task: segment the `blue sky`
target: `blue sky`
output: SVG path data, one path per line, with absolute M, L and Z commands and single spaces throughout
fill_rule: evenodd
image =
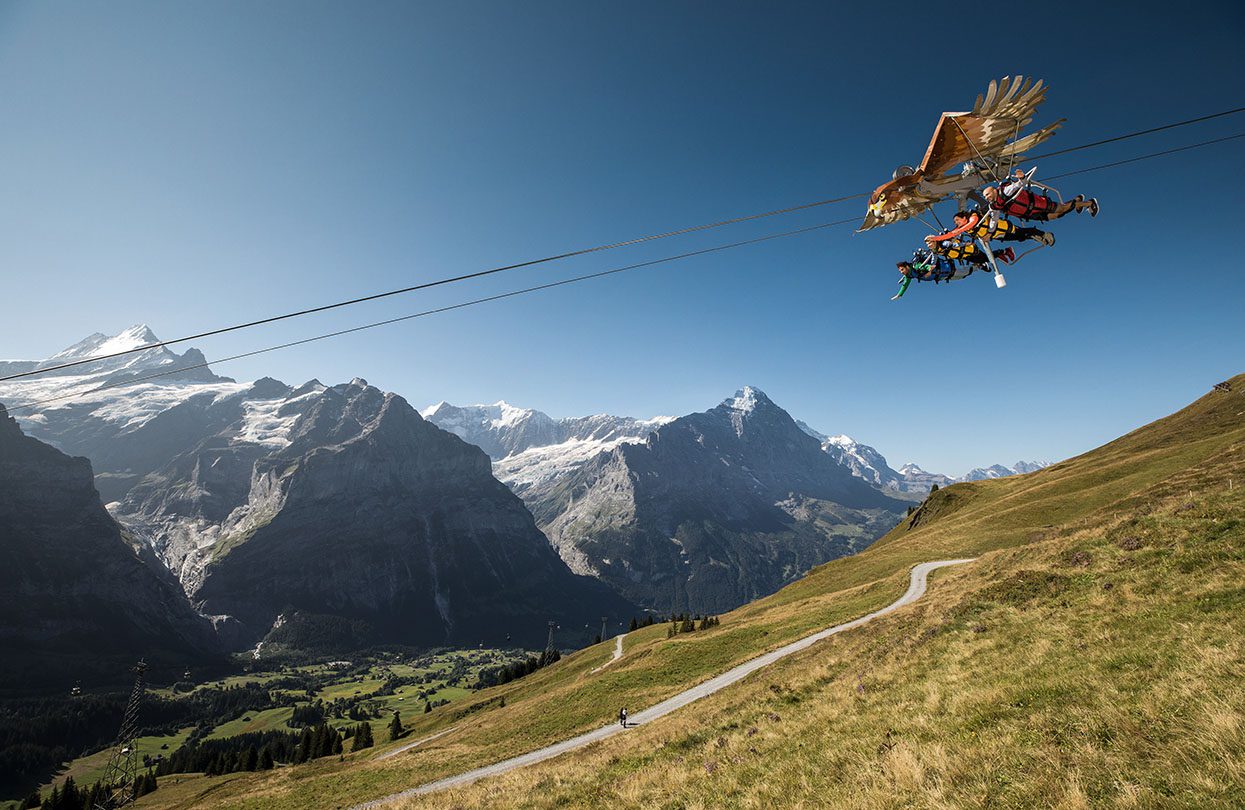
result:
M 1013 29 L 1002 7 L 983 36 L 946 6 L 803 3 L 35 3 L 0 2 L 0 281 L 5 289 L 0 356 L 44 357 L 88 334 L 145 322 L 165 338 L 319 303 L 714 220 L 873 189 L 899 164 L 918 162 L 940 111 L 966 109 L 990 78 L 1015 73 L 1045 77 L 1052 86 L 1040 120 L 1068 118 L 1052 149 L 1245 104 L 1245 11 L 1239 3 L 1133 4 L 1128 14 L 1099 3 L 1021 6 Z M 1239 273 L 1244 140 L 1068 180 L 1061 189 L 1099 196 L 1103 215 L 1058 223 L 1059 246 L 1024 260 L 1002 292 L 980 276 L 951 287 L 919 286 L 894 303 L 895 265 L 924 234 L 915 222 L 861 235 L 842 227 L 455 312 L 219 367 L 231 377 L 338 382 L 358 375 L 417 404 L 506 400 L 561 416 L 603 411 L 642 416 L 700 411 L 750 383 L 817 428 L 872 443 L 896 466 L 910 460 L 953 474 L 979 464 L 1074 455 L 1177 408 L 1245 366 L 1245 293 Z M 208 358 L 546 281 L 863 213 L 856 202 L 601 254 L 200 342 Z M 1050 160 L 1048 175 L 1245 130 L 1244 115 Z

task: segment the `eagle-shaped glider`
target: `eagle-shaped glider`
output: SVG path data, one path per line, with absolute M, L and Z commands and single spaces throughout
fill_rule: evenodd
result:
M 1022 159 L 1023 153 L 1052 136 L 1064 119 L 1023 137 L 1019 133 L 1031 123 L 1036 109 L 1044 99 L 1046 88 L 1043 82 L 1016 76 L 990 82 L 985 97 L 979 95 L 971 112 L 942 113 L 922 163 L 914 170 L 907 166 L 897 168 L 893 180 L 878 187 L 870 197 L 868 210 L 860 231 L 904 220 L 922 213 L 936 203 L 954 196 L 965 198 Z

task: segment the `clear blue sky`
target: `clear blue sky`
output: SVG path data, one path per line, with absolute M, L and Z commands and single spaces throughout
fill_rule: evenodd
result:
M 1053 85 L 1041 119 L 1068 118 L 1051 149 L 1245 104 L 1245 11 L 1240 3 L 1034 4 L 991 7 L 988 36 L 948 5 L 789 3 L 132 3 L 0 2 L 0 282 L 4 288 L 0 357 L 44 357 L 88 334 L 145 322 L 163 337 L 553 253 L 874 188 L 899 164 L 919 161 L 939 112 L 967 108 L 992 76 L 1033 73 Z M 894 262 L 915 248 L 923 229 L 915 223 L 859 235 L 840 228 L 443 315 L 220 367 L 229 376 L 337 382 L 359 375 L 416 403 L 506 400 L 563 416 L 603 411 L 641 416 L 699 411 L 750 383 L 823 432 L 845 432 L 880 449 L 890 460 L 957 474 L 977 464 L 1074 455 L 1178 407 L 1245 366 L 1245 300 L 1240 253 L 1245 140 L 1067 181 L 1062 190 L 1099 196 L 1103 215 L 1058 223 L 1059 246 L 1024 260 L 1002 293 L 981 276 L 949 288 L 922 285 L 894 303 Z M 201 342 L 209 358 L 457 300 L 860 213 L 858 202 L 544 266 L 493 279 Z M 1049 174 L 1245 130 L 1245 115 L 1049 161 Z

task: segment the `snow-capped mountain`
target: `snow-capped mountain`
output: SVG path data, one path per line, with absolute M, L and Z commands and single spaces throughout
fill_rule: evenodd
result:
M 914 464 L 909 464 L 897 471 L 890 467 L 884 456 L 874 448 L 856 441 L 849 436 L 843 435 L 827 436 L 801 421 L 797 423 L 802 430 L 819 441 L 823 451 L 851 471 L 853 475 L 901 498 L 913 498 L 926 495 L 935 482 L 941 486 L 953 482 L 950 477 L 926 473 Z
M 570 622 L 572 615 L 629 615 L 630 606 L 600 583 L 574 575 L 554 552 L 519 499 L 492 476 L 486 454 L 426 421 L 398 395 L 382 392 L 360 379 L 331 387 L 312 381 L 295 389 L 270 379 L 257 382 L 244 396 L 214 401 L 206 409 L 225 414 L 211 423 L 224 425 L 141 480 L 112 511 L 154 546 L 205 613 L 234 616 L 238 640 L 249 646 L 263 637 L 278 616 L 291 608 L 316 622 L 335 617 L 356 621 L 354 643 L 444 644 L 505 636 L 537 644 L 546 618 Z M 199 408 L 189 401 L 168 412 Z
M 530 504 L 541 501 L 547 489 L 554 487 L 570 473 L 599 454 L 609 451 L 623 443 L 643 441 L 654 429 L 671 421 L 673 417 L 660 416 L 646 419 L 601 414 L 555 420 L 539 410 L 517 407 L 501 401 L 491 405 L 454 406 L 443 401 L 420 412 L 429 421 L 484 450 L 493 460 L 494 475 Z
M 522 495 L 542 528 L 572 569 L 597 576 L 634 601 L 661 611 L 724 610 L 773 591 L 815 565 L 860 550 L 894 525 L 906 506 L 852 476 L 761 391 L 748 386 L 710 410 L 674 419 L 650 432 L 642 442 L 622 442 L 608 452 L 597 453 L 547 486 L 530 488 Z
M 885 458 L 876 450 L 845 435 L 826 436 L 800 420 L 796 424 L 805 432 L 819 440 L 824 451 L 850 470 L 852 474 L 884 490 L 893 491 L 898 497 L 924 496 L 936 483 L 940 488 L 956 482 L 990 479 L 1032 472 L 1049 466 L 1049 462 L 1029 462 L 1019 461 L 1011 467 L 996 464 L 985 468 L 976 468 L 960 478 L 925 471 L 911 461 L 896 471 L 889 466 Z
M 0 389 L 8 390 L 15 386 L 23 395 L 40 398 L 60 394 L 72 389 L 87 386 L 100 386 L 158 373 L 164 381 L 221 382 L 229 379 L 215 376 L 207 367 L 203 355 L 193 348 L 180 355 L 165 347 L 132 351 L 160 341 L 146 324 L 138 324 L 112 336 L 95 333 L 44 360 L 18 360 L 0 361 L 0 376 L 8 376 L 70 363 L 79 363 L 69 368 L 48 372 L 29 379 L 0 384 Z M 118 357 L 107 357 L 120 352 L 131 352 Z
M 166 348 L 154 348 L 113 358 L 103 359 L 29 378 L 0 383 L 0 400 L 27 433 L 68 453 L 88 457 L 95 469 L 97 487 L 105 503 L 118 499 L 138 478 L 167 461 L 178 444 L 177 435 L 188 431 L 186 426 L 175 428 L 163 421 L 155 430 L 149 423 L 171 408 L 186 401 L 210 402 L 219 397 L 238 396 L 251 387 L 212 373 L 200 351 L 190 348 L 180 355 Z M 0 377 L 132 349 L 159 341 L 146 325 L 137 325 L 110 337 L 98 332 L 42 361 L 0 361 Z M 143 383 L 131 381 L 153 376 Z
M 595 580 L 574 575 L 549 545 L 519 498 L 492 476 L 488 455 L 421 418 L 400 396 L 381 392 L 362 380 L 332 387 L 313 381 L 294 387 L 270 378 L 240 384 L 211 374 L 195 349 L 179 356 L 164 349 L 152 349 L 6 384 L 0 390 L 0 402 L 39 405 L 21 412 L 22 425 L 42 439 L 95 463 L 95 483 L 117 520 L 158 555 L 201 611 L 211 615 L 230 649 L 254 644 L 286 609 L 327 628 L 346 628 L 359 647 L 374 643 L 443 644 L 490 639 L 542 644 L 547 618 L 566 622 L 583 615 L 631 616 L 636 608 Z M 37 368 L 154 342 L 150 329 L 139 326 L 114 337 L 94 335 L 48 360 L 10 363 L 7 370 Z M 109 383 L 168 370 L 180 372 L 135 385 L 106 389 Z M 81 398 L 45 400 L 86 391 Z
M 1011 468 L 997 464 L 982 468 L 975 468 L 956 481 L 973 481 L 994 479 L 1033 472 L 1050 466 L 1050 462 L 1037 461 L 1033 462 L 1018 461 Z
M 935 483 L 940 488 L 956 482 L 954 478 L 938 473 L 927 472 L 914 463 L 910 462 L 901 467 L 898 472 L 906 484 L 908 492 L 919 493 L 928 493 Z
M 554 419 L 535 409 L 515 407 L 504 401 L 489 405 L 455 406 L 443 401 L 421 411 L 422 416 L 440 427 L 481 448 L 495 460 L 517 455 L 533 448 L 543 448 L 566 443 L 598 443 L 604 450 L 621 441 L 642 439 L 654 428 L 671 421 L 672 417 L 657 417 L 645 420 L 603 414 L 576 418 Z M 571 448 L 572 455 L 580 451 Z
M 884 457 L 876 449 L 860 443 L 845 435 L 828 436 L 815 430 L 802 421 L 797 421 L 800 429 L 817 439 L 821 444 L 822 450 L 828 454 L 858 477 L 878 487 L 899 490 L 902 476 L 889 467 Z

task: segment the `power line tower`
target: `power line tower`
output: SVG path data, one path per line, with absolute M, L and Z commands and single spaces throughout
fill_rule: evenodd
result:
M 138 771 L 138 756 L 136 744 L 138 715 L 140 703 L 145 691 L 144 677 L 148 666 L 141 658 L 133 670 L 136 675 L 134 685 L 124 713 L 119 732 L 102 782 L 106 791 L 104 798 L 95 806 L 94 810 L 115 810 L 135 800 L 134 789 Z
M 554 649 L 553 644 L 553 635 L 558 626 L 555 621 L 547 621 L 548 629 L 548 636 L 545 651 L 547 655 L 552 653 Z

